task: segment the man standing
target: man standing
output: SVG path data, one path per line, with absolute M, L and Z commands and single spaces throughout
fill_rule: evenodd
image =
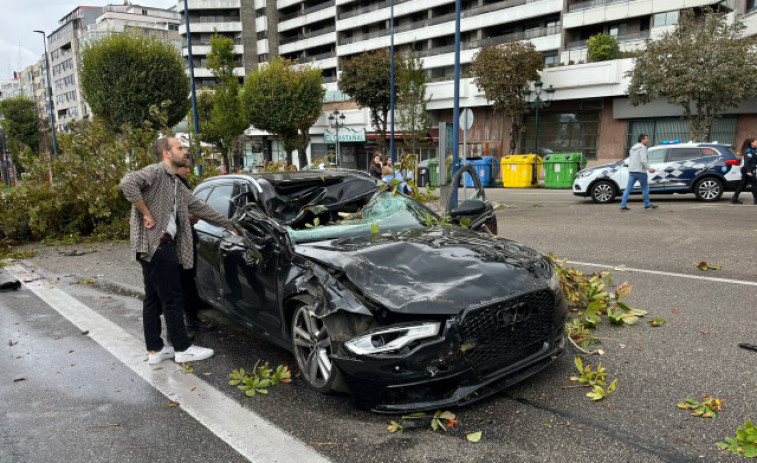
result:
M 181 268 L 190 269 L 193 263 L 193 248 L 189 212 L 210 223 L 234 231 L 232 223 L 205 203 L 197 199 L 180 183 L 175 174 L 178 168 L 186 165 L 188 161 L 186 150 L 176 138 L 163 138 L 156 142 L 155 151 L 158 162 L 135 172 L 128 173 L 121 181 L 121 187 L 125 196 L 132 204 L 130 227 L 131 247 L 142 267 L 145 287 L 145 297 L 143 303 L 143 324 L 146 346 L 149 353 L 148 363 L 156 364 L 166 359 L 174 358 L 177 363 L 203 360 L 213 356 L 213 350 L 192 345 L 187 336 L 183 315 L 184 303 L 180 274 Z M 174 347 L 165 345 L 161 336 L 161 312 L 165 318 L 167 331 Z
M 192 269 L 181 269 L 181 281 L 185 302 L 184 309 L 186 320 L 186 325 L 190 330 L 202 332 L 212 331 L 215 327 L 209 322 L 205 322 L 199 318 L 199 311 L 202 306 L 195 279 L 196 274 L 197 256 L 199 237 L 193 226 L 200 220 L 195 215 L 190 213 L 189 216 L 189 223 L 191 227 L 193 251 Z M 182 166 L 177 169 L 176 173 L 180 180 L 189 191 L 193 191 L 188 179 L 190 171 L 189 166 Z
M 626 205 L 631 191 L 637 181 L 640 183 L 643 195 L 644 206 L 647 210 L 659 207 L 650 203 L 647 172 L 653 173 L 656 171 L 648 165 L 647 154 L 648 136 L 645 134 L 640 134 L 638 138 L 638 143 L 631 148 L 628 163 L 629 176 L 627 185 L 623 195 L 620 207 L 621 212 L 630 210 Z

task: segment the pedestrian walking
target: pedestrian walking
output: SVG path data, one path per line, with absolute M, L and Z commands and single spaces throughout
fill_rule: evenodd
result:
M 638 138 L 638 143 L 631 148 L 628 163 L 629 176 L 627 185 L 623 195 L 620 207 L 620 211 L 628 211 L 627 202 L 631 191 L 637 181 L 641 185 L 645 210 L 654 209 L 658 207 L 650 202 L 647 172 L 654 173 L 655 169 L 651 168 L 648 163 L 647 153 L 648 137 L 646 134 L 640 134 Z
M 149 364 L 155 364 L 172 357 L 178 363 L 203 360 L 212 356 L 214 350 L 194 345 L 188 339 L 184 321 L 184 298 L 181 283 L 181 268 L 188 269 L 192 267 L 193 251 L 189 213 L 217 226 L 223 227 L 235 233 L 232 223 L 205 203 L 197 199 L 184 187 L 180 187 L 176 172 L 178 168 L 186 165 L 188 161 L 186 150 L 176 138 L 163 138 L 156 141 L 155 150 L 157 162 L 138 171 L 128 173 L 121 181 L 121 187 L 125 196 L 132 204 L 130 223 L 130 236 L 131 246 L 142 268 L 145 288 L 145 295 L 143 303 L 143 326 Z M 161 334 L 160 313 L 164 315 L 168 336 L 172 339 L 173 347 L 164 344 Z
M 745 189 L 747 185 L 751 185 L 751 189 L 753 197 L 754 204 L 757 204 L 757 139 L 753 138 L 746 138 L 740 152 L 742 156 L 741 176 L 741 180 L 739 185 L 732 196 L 731 203 L 738 204 L 743 204 L 738 198 L 741 192 Z

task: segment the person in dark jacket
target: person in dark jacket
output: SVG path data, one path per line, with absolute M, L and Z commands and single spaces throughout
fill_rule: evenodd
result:
M 204 332 L 210 331 L 214 329 L 213 325 L 200 319 L 198 315 L 199 311 L 203 304 L 200 299 L 195 280 L 196 275 L 197 257 L 197 251 L 199 239 L 198 235 L 193 226 L 200 220 L 190 212 L 189 217 L 189 221 L 192 226 L 192 238 L 194 251 L 192 269 L 181 269 L 181 281 L 185 299 L 184 304 L 184 311 L 187 327 L 193 331 Z M 177 168 L 177 175 L 184 185 L 191 191 L 193 191 L 188 179 L 190 170 L 188 166 Z
M 376 152 L 374 156 L 373 160 L 369 167 L 369 174 L 376 179 L 381 180 L 382 178 L 382 168 L 383 166 L 382 161 L 382 157 L 381 153 Z
M 743 156 L 742 160 L 741 175 L 742 175 L 741 182 L 732 196 L 731 203 L 738 204 L 743 203 L 738 198 L 741 192 L 745 189 L 747 185 L 751 185 L 754 204 L 757 204 L 757 139 L 753 138 L 747 138 L 744 142 L 740 152 Z

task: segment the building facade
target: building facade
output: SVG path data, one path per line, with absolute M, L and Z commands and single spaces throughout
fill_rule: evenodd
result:
M 67 124 L 89 117 L 91 111 L 83 96 L 79 74 L 81 63 L 81 53 L 86 45 L 107 35 L 117 33 L 132 33 L 158 37 L 173 42 L 177 49 L 181 47 L 181 38 L 179 34 L 179 14 L 175 11 L 130 4 L 126 2 L 120 5 L 110 5 L 102 7 L 80 6 L 59 20 L 60 27 L 47 36 L 47 48 L 51 71 L 51 78 L 54 109 L 57 130 L 64 130 Z
M 681 119 L 681 109 L 661 101 L 637 107 L 629 105 L 626 94 L 633 60 L 627 58 L 588 64 L 586 39 L 600 32 L 617 37 L 623 51 L 642 49 L 646 39 L 654 39 L 675 26 L 682 9 L 707 6 L 739 17 L 747 26 L 747 34 L 757 35 L 757 9 L 754 0 L 461 0 L 461 56 L 460 107 L 473 109 L 475 123 L 467 135 L 469 153 L 501 156 L 509 145 L 510 124 L 496 113 L 468 75 L 468 66 L 483 45 L 528 40 L 545 56 L 545 67 L 540 80 L 556 89 L 551 105 L 540 112 L 537 135 L 535 115 L 526 116 L 527 131 L 518 141 L 521 153 L 532 152 L 538 144 L 539 152 L 582 152 L 591 159 L 621 159 L 638 133 L 650 133 L 653 142 L 688 138 L 687 122 Z M 189 14 L 196 74 L 204 84 L 212 85 L 212 76 L 204 66 L 203 58 L 209 50 L 209 38 L 215 29 L 236 39 L 241 74 L 277 55 L 322 68 L 327 94 L 322 117 L 311 130 L 313 158 L 334 151 L 334 130 L 329 127 L 328 115 L 336 108 L 346 115 L 344 132 L 365 132 L 369 140 L 374 131 L 367 110 L 358 108 L 336 88 L 341 63 L 363 52 L 390 47 L 393 6 L 395 52 L 413 52 L 420 55 L 429 78 L 426 94 L 431 97 L 428 107 L 435 122 L 452 122 L 456 0 L 189 0 Z M 732 144 L 757 129 L 752 102 L 746 102 L 740 107 L 727 111 L 714 127 L 713 140 Z M 347 167 L 365 167 L 369 144 L 349 141 L 341 149 L 353 154 Z M 251 135 L 266 138 L 265 134 L 250 130 Z M 176 8 L 183 12 L 183 1 Z

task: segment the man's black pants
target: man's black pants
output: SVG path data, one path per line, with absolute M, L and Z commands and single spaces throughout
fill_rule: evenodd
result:
M 176 351 L 184 351 L 192 344 L 188 338 L 184 322 L 184 300 L 180 274 L 181 268 L 173 241 L 160 244 L 151 261 L 138 260 L 142 266 L 145 290 L 145 297 L 143 303 L 143 324 L 146 346 L 148 351 L 160 351 L 164 345 L 161 335 L 161 325 L 160 314 L 164 315 L 167 331 Z

